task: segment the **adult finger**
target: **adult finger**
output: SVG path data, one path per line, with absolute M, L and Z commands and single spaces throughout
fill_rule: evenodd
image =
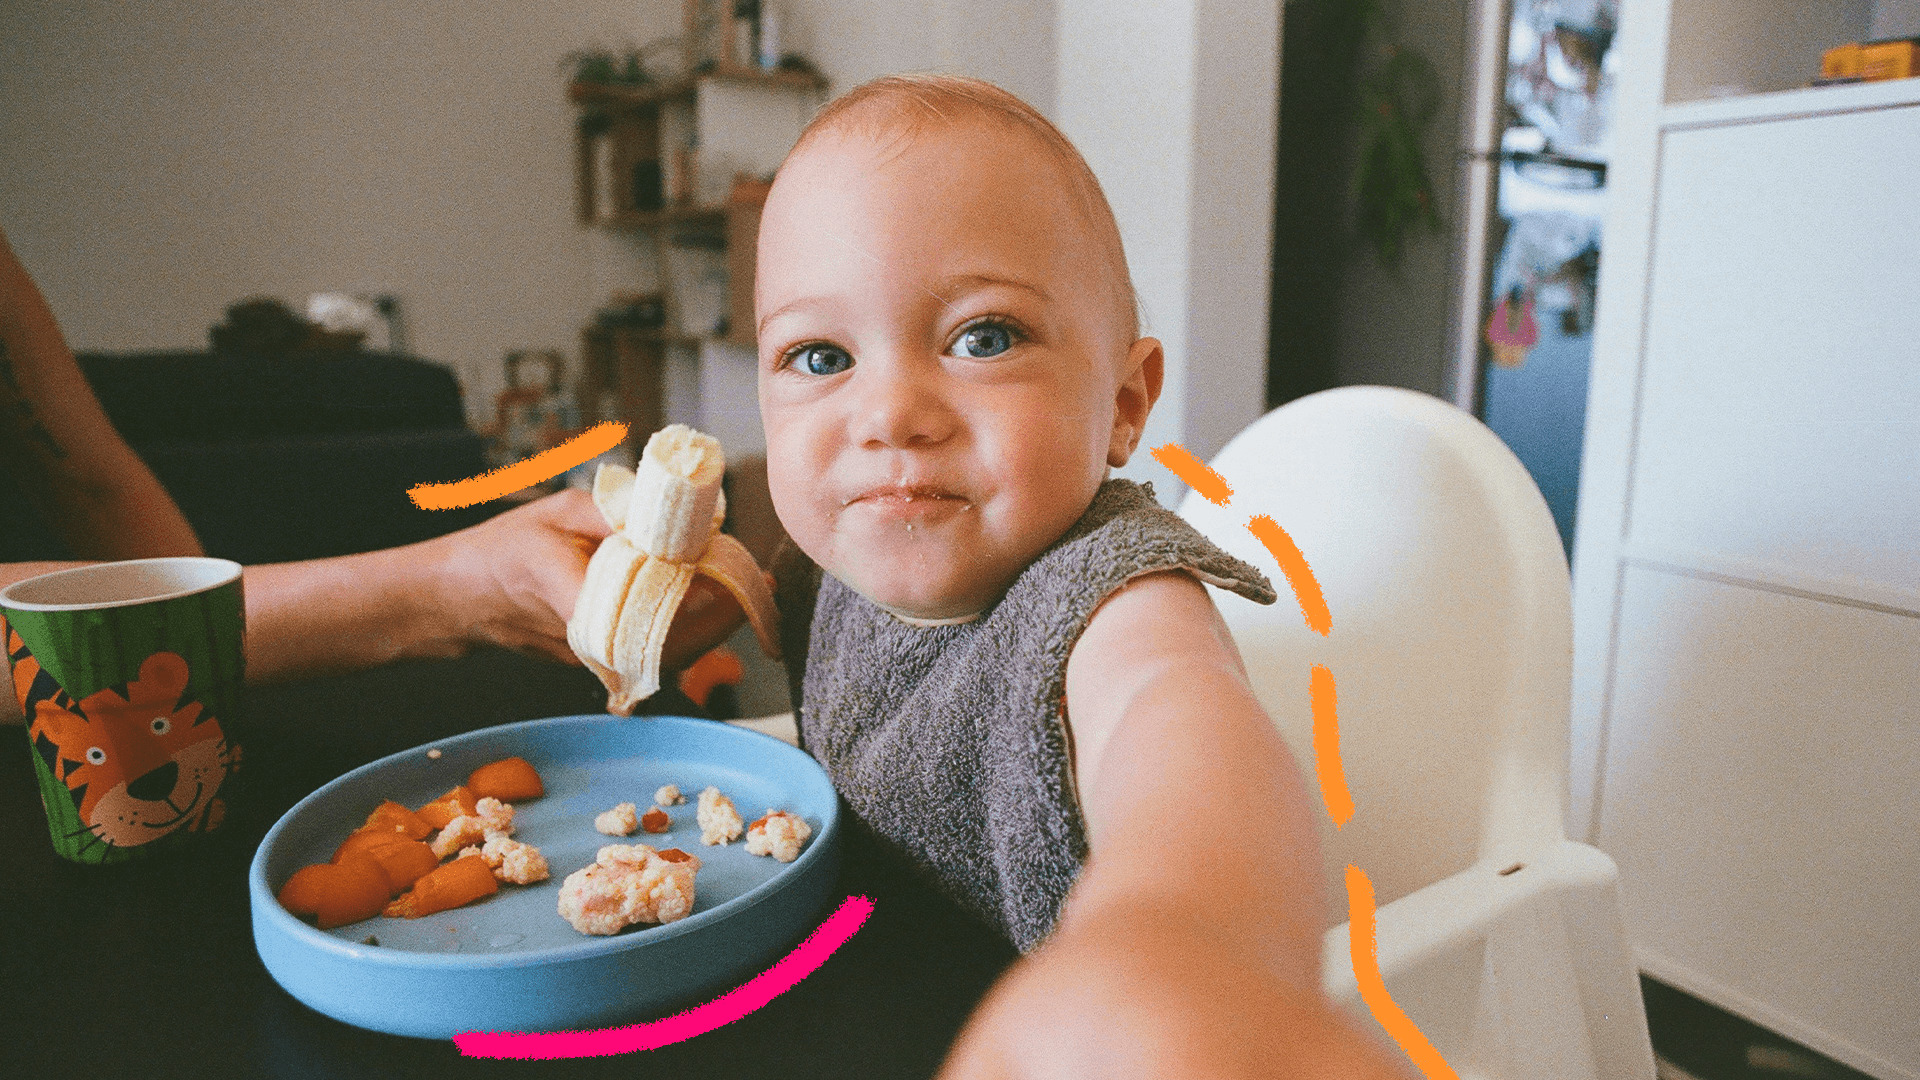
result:
M 610 534 L 611 528 L 588 493 L 579 489 L 569 488 L 534 501 L 524 508 L 525 512 L 538 517 L 547 524 L 558 530 L 599 540 Z

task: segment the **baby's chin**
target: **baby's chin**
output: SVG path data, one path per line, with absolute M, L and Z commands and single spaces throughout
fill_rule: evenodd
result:
M 983 579 L 977 567 L 958 566 L 929 551 L 925 563 L 903 559 L 903 553 L 886 553 L 848 560 L 827 568 L 838 580 L 879 607 L 904 620 L 917 623 L 945 623 L 970 621 L 992 605 L 1004 591 L 1007 583 Z

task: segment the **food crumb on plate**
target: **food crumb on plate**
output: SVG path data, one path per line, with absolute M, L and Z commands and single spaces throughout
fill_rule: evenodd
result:
M 732 842 L 741 836 L 744 822 L 731 799 L 723 794 L 715 786 L 709 786 L 699 794 L 697 819 L 702 832 L 701 843 L 708 845 L 722 845 Z
M 812 834 L 811 828 L 804 819 L 787 811 L 769 809 L 765 815 L 750 825 L 746 831 L 746 852 L 751 855 L 768 855 L 783 863 L 792 863 Z
M 426 756 L 432 760 L 439 760 L 442 756 L 442 751 L 437 748 L 431 748 L 427 750 Z
M 663 810 L 656 806 L 651 808 L 640 820 L 641 825 L 649 834 L 658 834 L 668 832 L 671 826 L 670 816 Z
M 436 857 L 442 859 L 464 848 L 481 843 L 492 833 L 511 834 L 514 809 L 512 805 L 491 797 L 478 799 L 474 814 L 455 816 L 429 844 Z
M 546 880 L 550 877 L 549 865 L 540 850 L 532 845 L 512 839 L 505 833 L 489 833 L 480 853 L 494 873 L 496 880 L 507 883 L 524 885 Z
M 639 826 L 635 804 L 631 802 L 624 802 L 597 815 L 594 821 L 594 829 L 603 834 L 617 836 L 626 836 L 632 834 Z
M 610 935 L 636 923 L 664 923 L 676 921 L 692 912 L 695 896 L 695 879 L 702 860 L 678 849 L 657 850 L 645 844 L 602 846 L 594 863 L 569 875 L 561 886 L 557 912 L 580 933 Z
M 661 806 L 679 805 L 686 801 L 679 787 L 675 784 L 667 784 L 660 787 L 656 792 L 653 800 L 656 805 Z

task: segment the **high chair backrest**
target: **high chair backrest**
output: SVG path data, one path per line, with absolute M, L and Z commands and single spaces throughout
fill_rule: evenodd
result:
M 1498 437 L 1472 416 L 1431 396 L 1392 387 L 1347 387 L 1311 395 L 1273 411 L 1244 430 L 1211 463 L 1233 491 L 1224 507 L 1189 492 L 1179 512 L 1209 538 L 1269 574 L 1282 598 L 1266 607 L 1212 588 L 1262 703 L 1286 736 L 1318 805 L 1331 883 L 1330 925 L 1345 919 L 1342 873 L 1349 862 L 1368 872 L 1382 905 L 1482 861 L 1516 859 L 1540 843 L 1562 839 L 1569 715 L 1571 613 L 1568 569 L 1550 512 L 1529 474 Z M 1355 810 L 1336 832 L 1319 797 L 1329 762 L 1315 762 L 1310 681 L 1315 664 L 1329 669 L 1335 688 L 1339 757 Z M 1332 620 L 1326 637 L 1311 630 L 1274 557 L 1246 526 L 1254 515 L 1270 515 L 1298 546 L 1322 591 Z

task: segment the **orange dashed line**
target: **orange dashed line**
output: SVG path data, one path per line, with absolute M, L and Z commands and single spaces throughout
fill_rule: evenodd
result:
M 1378 963 L 1375 894 L 1369 878 L 1359 867 L 1349 864 L 1345 877 L 1349 896 L 1351 964 L 1361 998 L 1378 1022 L 1428 1080 L 1459 1080 L 1457 1073 L 1388 993 Z M 1351 819 L 1356 809 L 1346 782 L 1339 744 L 1336 683 L 1329 668 L 1316 664 L 1311 667 L 1309 693 L 1312 712 L 1315 768 L 1328 814 L 1338 829 Z M 1283 528 L 1268 515 L 1257 515 L 1246 526 L 1273 555 L 1293 591 L 1309 628 L 1323 636 L 1331 635 L 1331 615 L 1320 586 L 1300 549 Z M 1169 443 L 1151 451 L 1153 457 L 1206 499 L 1223 506 L 1233 493 L 1220 475 L 1177 444 Z
M 1350 864 L 1345 872 L 1350 911 L 1350 945 L 1353 969 L 1360 995 L 1378 1022 L 1428 1080 L 1459 1080 L 1458 1076 L 1428 1039 L 1389 995 L 1379 968 L 1375 927 L 1375 894 L 1369 878 L 1359 867 Z
M 416 505 L 429 510 L 454 509 L 500 498 L 552 478 L 617 446 L 627 435 L 627 425 L 616 421 L 607 421 L 594 426 L 559 445 L 520 461 L 456 482 L 419 484 L 409 489 L 408 495 Z
M 1232 490 L 1221 475 L 1177 443 L 1169 443 L 1150 450 L 1151 456 L 1204 498 L 1217 505 L 1225 505 L 1231 496 Z
M 1331 631 L 1331 616 L 1320 587 L 1301 551 L 1287 533 L 1268 515 L 1258 515 L 1249 520 L 1247 527 L 1267 548 L 1276 560 L 1296 596 L 1309 628 L 1325 637 Z
M 1346 783 L 1340 752 L 1336 706 L 1336 689 L 1334 677 L 1327 667 L 1316 664 L 1311 670 L 1310 694 L 1313 722 L 1313 742 L 1316 771 L 1327 810 L 1337 829 L 1353 817 L 1355 807 Z

